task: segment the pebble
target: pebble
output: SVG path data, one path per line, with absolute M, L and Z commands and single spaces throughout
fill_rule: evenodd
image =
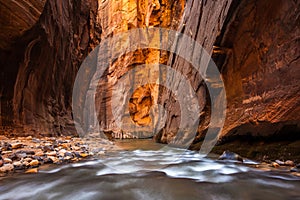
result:
M 12 164 L 12 160 L 8 158 L 4 158 L 3 160 L 5 163 Z
M 73 154 L 74 153 L 69 152 L 65 152 L 65 155 L 64 156 L 74 157 Z
M 45 154 L 48 156 L 56 156 L 57 154 L 57 152 L 56 151 L 52 151 Z
M 281 166 L 276 162 L 272 162 L 271 165 L 272 167 L 277 168 Z
M 76 162 L 88 157 L 94 155 L 90 150 L 84 141 L 80 138 L 65 137 L 49 138 L 45 137 L 37 139 L 31 136 L 26 137 L 6 138 L 0 141 L 0 172 L 8 172 L 8 171 L 29 169 L 24 173 L 36 173 L 38 170 L 38 166 L 43 164 L 52 163 L 59 164 L 65 162 Z M 100 154 L 104 154 L 104 148 L 101 148 Z
M 71 148 L 69 147 L 72 146 L 68 143 L 62 143 L 60 146 L 64 148 L 65 149 Z
M 39 161 L 37 160 L 33 160 L 28 164 L 33 167 L 34 167 L 39 165 Z
M 239 161 L 243 162 L 243 158 L 239 155 L 235 153 L 228 151 L 224 151 L 222 155 L 217 159 L 222 160 L 226 160 Z
M 79 157 L 85 158 L 89 156 L 89 154 L 83 153 L 78 154 L 81 156 Z
M 289 170 L 292 172 L 299 172 L 299 169 L 296 167 L 294 167 Z
M 18 154 L 22 154 L 25 153 L 26 154 L 33 155 L 36 153 L 34 151 L 30 150 L 19 150 L 14 153 Z
M 63 158 L 65 159 L 63 160 L 70 160 L 74 157 L 69 156 L 67 156 Z
M 0 168 L 0 172 L 4 173 L 9 172 L 14 170 L 14 165 L 10 164 L 5 164 L 1 167 Z
M 290 160 L 288 160 L 284 162 L 285 165 L 290 166 L 294 166 L 294 162 Z
M 15 154 L 17 158 L 21 159 L 27 157 L 27 154 L 25 153 L 17 153 Z
M 53 150 L 55 149 L 51 146 L 45 146 L 43 147 L 42 147 L 44 152 L 54 151 Z
M 32 169 L 28 169 L 28 170 L 24 172 L 26 173 L 38 173 L 38 168 L 33 168 Z
M 275 160 L 276 163 L 280 165 L 284 165 L 286 163 L 284 162 L 279 160 Z
M 38 151 L 34 154 L 37 156 L 41 156 L 40 157 L 45 155 L 46 154 L 42 151 Z
M 43 163 L 46 164 L 53 163 L 52 159 L 51 159 L 48 157 L 44 158 L 43 159 Z
M 22 165 L 24 164 L 20 161 L 15 161 L 17 162 L 13 162 L 13 165 L 16 170 L 21 170 L 25 168 L 25 165 Z
M 11 144 L 12 149 L 16 149 L 24 147 L 23 146 L 23 144 L 21 143 L 13 143 L 15 144 Z
M 25 138 L 28 140 L 32 140 L 32 136 L 29 136 Z
M 34 159 L 27 157 L 29 158 L 24 158 L 23 160 L 27 162 L 30 162 Z
M 2 155 L 8 154 L 12 153 L 12 151 L 2 151 Z
M 59 163 L 61 161 L 56 157 L 52 156 L 48 156 L 48 158 L 52 160 L 53 163 Z

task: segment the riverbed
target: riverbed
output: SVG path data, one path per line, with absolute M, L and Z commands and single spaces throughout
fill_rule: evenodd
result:
M 56 166 L 51 166 L 40 170 L 38 174 L 17 174 L 0 178 L 0 199 L 244 199 L 270 199 L 274 200 L 293 199 L 300 199 L 300 178 L 289 173 L 280 172 L 271 170 L 267 171 L 253 167 L 256 163 L 250 160 L 243 164 L 236 162 L 216 160 L 213 155 L 208 158 L 204 158 L 198 152 L 174 148 L 147 141 L 140 142 L 136 141 L 117 142 L 120 150 L 108 152 L 96 158 L 92 158 L 78 163 L 73 163 Z

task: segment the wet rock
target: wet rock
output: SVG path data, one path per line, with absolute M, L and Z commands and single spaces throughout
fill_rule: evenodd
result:
M 37 160 L 32 160 L 29 164 L 30 166 L 35 167 L 39 165 L 39 161 Z
M 57 156 L 57 152 L 56 151 L 52 151 L 45 154 L 48 156 Z
M 23 161 L 30 163 L 33 159 L 29 157 L 25 158 L 24 157 Z
M 79 152 L 74 152 L 75 157 L 80 158 L 81 157 Z
M 27 154 L 25 153 L 15 153 L 16 157 L 19 159 L 26 158 L 27 156 Z
M 85 158 L 89 156 L 89 154 L 85 153 L 80 153 L 80 155 L 79 153 L 80 157 Z
M 61 149 L 58 153 L 59 156 L 64 157 L 65 156 L 66 150 L 65 149 Z
M 286 163 L 284 162 L 279 160 L 275 160 L 276 163 L 280 165 L 284 165 Z
M 27 138 L 26 136 L 26 140 L 32 140 L 32 136 L 28 136 Z
M 64 156 L 74 157 L 73 153 L 69 152 L 65 152 L 65 155 Z
M 51 146 L 47 145 L 43 146 L 42 148 L 44 152 L 52 151 L 55 149 Z
M 292 172 L 299 172 L 300 171 L 299 168 L 295 167 L 294 167 L 289 170 Z
M 21 143 L 13 143 L 15 144 L 11 144 L 12 149 L 16 149 L 24 147 L 23 146 L 23 144 Z
M 32 158 L 41 162 L 43 161 L 42 157 L 38 156 L 32 156 Z
M 65 158 L 64 156 L 64 160 L 68 161 L 74 158 L 70 156 L 66 156 Z
M 14 153 L 19 154 L 24 154 L 24 153 L 29 155 L 33 155 L 36 153 L 32 150 L 19 150 Z
M 38 173 L 38 168 L 33 168 L 32 169 L 28 169 L 28 170 L 24 172 L 26 173 Z
M 2 151 L 1 155 L 2 154 L 3 155 L 12 153 L 12 151 Z
M 16 170 L 22 170 L 26 167 L 25 166 L 21 161 L 15 161 L 17 162 L 13 162 L 13 165 Z
M 281 166 L 276 162 L 272 162 L 271 165 L 271 167 L 277 168 Z
M 72 146 L 68 143 L 62 143 L 60 146 L 65 149 L 71 148 L 69 147 Z
M 7 142 L 1 142 L 0 150 L 3 151 L 8 151 L 12 150 L 11 144 L 10 144 Z
M 224 151 L 222 155 L 217 159 L 220 160 L 225 160 L 238 161 L 243 162 L 243 158 L 239 155 L 235 153 L 228 151 Z
M 10 164 L 5 164 L 1 167 L 0 168 L 0 172 L 4 173 L 9 172 L 14 170 L 14 165 Z
M 60 160 L 56 157 L 52 156 L 48 156 L 48 158 L 52 160 L 52 162 L 58 164 L 56 163 L 60 163 Z
M 43 159 L 43 163 L 45 164 L 49 164 L 53 163 L 53 160 L 51 158 L 47 157 L 46 157 L 44 158 Z
M 35 151 L 35 155 L 40 157 L 45 155 L 45 153 L 41 151 L 37 151 L 36 153 Z
M 284 162 L 285 165 L 290 166 L 294 166 L 295 165 L 293 161 L 289 160 L 288 160 Z
M 5 158 L 3 159 L 4 163 L 12 164 L 12 160 L 8 158 Z
M 36 138 L 34 138 L 33 137 L 32 142 L 36 143 L 40 143 L 42 141 Z

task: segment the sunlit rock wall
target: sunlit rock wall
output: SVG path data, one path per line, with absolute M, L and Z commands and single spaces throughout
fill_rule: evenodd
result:
M 150 109 L 154 107 L 157 103 L 159 86 L 155 84 L 138 84 L 143 77 L 159 77 L 159 73 L 158 64 L 166 64 L 168 57 L 168 52 L 147 48 L 149 49 L 138 49 L 131 52 L 127 52 L 115 60 L 107 64 L 109 67 L 98 83 L 98 89 L 96 97 L 96 107 L 98 115 L 98 120 L 88 123 L 97 126 L 98 122 L 101 130 L 108 132 L 112 131 L 116 133 L 123 132 L 123 135 L 134 135 L 138 137 L 152 137 L 153 129 L 158 120 L 156 115 L 151 115 Z M 161 1 L 155 0 L 142 0 L 140 1 L 130 0 L 124 1 L 103 1 L 99 3 L 98 14 L 103 32 L 102 39 L 111 38 L 123 32 L 138 28 L 145 29 L 153 27 L 169 28 L 174 29 L 178 26 L 184 6 L 184 1 L 165 0 Z M 125 107 L 129 107 L 129 113 L 121 113 Z M 160 42 L 156 38 L 152 38 L 150 42 Z M 135 125 L 140 131 L 132 130 Z M 145 40 L 145 38 L 135 38 L 135 40 Z M 137 72 L 136 68 L 142 69 Z M 116 118 L 121 118 L 118 122 Z M 159 83 L 159 79 L 155 82 Z

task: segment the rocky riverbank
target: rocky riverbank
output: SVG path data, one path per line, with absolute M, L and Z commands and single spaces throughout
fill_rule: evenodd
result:
M 82 138 L 66 136 L 67 137 L 46 137 L 36 138 L 31 136 L 25 137 L 20 137 L 8 138 L 4 136 L 0 136 L 0 176 L 3 176 L 17 172 L 24 173 L 38 173 L 39 169 L 47 166 L 48 164 L 53 165 L 59 165 L 68 163 L 79 162 L 83 160 L 90 159 L 104 155 L 108 152 L 119 150 L 126 150 L 131 151 L 139 149 L 150 150 L 158 150 L 165 145 L 156 143 L 152 140 L 140 140 L 136 139 L 111 141 L 104 139 L 90 136 L 90 139 L 82 139 Z M 255 159 L 261 161 L 254 164 L 249 164 L 248 159 L 254 159 L 256 158 L 244 156 L 247 155 L 239 148 L 233 148 L 233 146 L 227 145 L 221 145 L 214 148 L 213 153 L 215 153 L 213 159 L 223 160 L 231 162 L 232 161 L 266 171 L 279 171 L 292 174 L 300 177 L 300 165 L 297 160 L 291 160 L 280 157 L 277 159 L 269 159 L 265 156 L 263 160 L 258 157 Z M 227 151 L 222 152 L 225 147 L 240 154 Z
M 37 173 L 40 166 L 47 164 L 61 164 L 73 162 L 77 162 L 91 157 L 91 156 L 104 154 L 108 150 L 112 150 L 116 148 L 113 142 L 106 140 L 99 140 L 93 142 L 101 143 L 101 148 L 95 149 L 88 148 L 87 141 L 77 137 L 50 137 L 36 138 L 31 136 L 25 137 L 8 138 L 4 136 L 0 136 L 0 176 L 18 171 L 28 173 Z

